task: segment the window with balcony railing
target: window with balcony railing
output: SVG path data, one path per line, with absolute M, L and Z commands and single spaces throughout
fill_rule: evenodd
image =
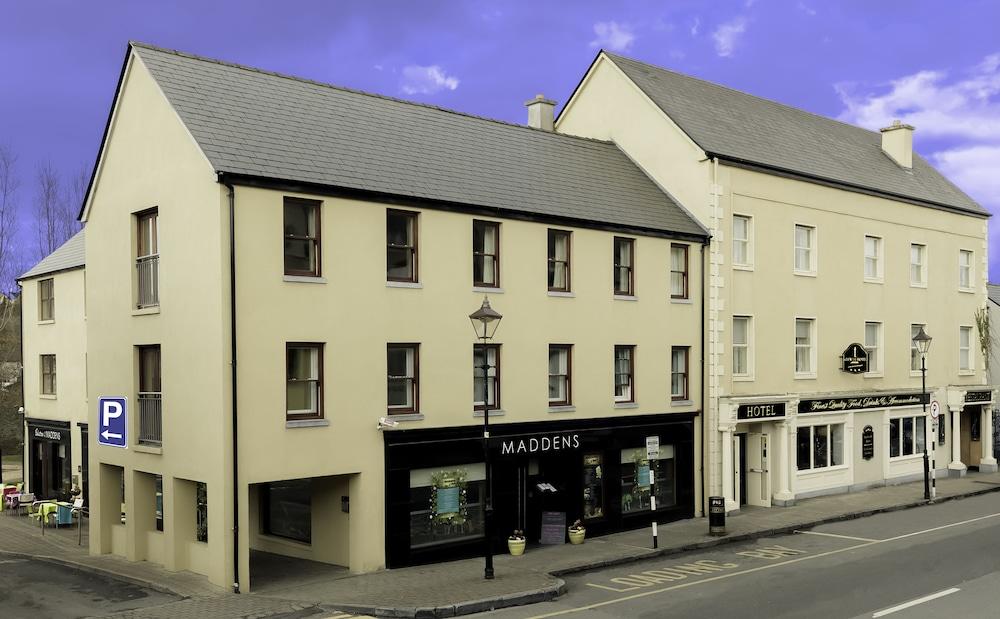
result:
M 162 408 L 160 346 L 138 346 L 139 370 L 139 391 L 138 395 L 139 427 L 138 443 L 156 446 L 162 445 Z
M 158 290 L 158 213 L 156 209 L 136 215 L 137 227 L 137 253 L 136 257 L 137 287 L 136 304 L 138 308 L 154 307 L 159 305 Z

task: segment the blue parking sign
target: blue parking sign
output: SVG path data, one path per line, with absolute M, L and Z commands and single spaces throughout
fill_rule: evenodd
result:
M 127 448 L 127 429 L 128 425 L 127 398 L 123 397 L 99 397 L 98 444 L 121 448 Z

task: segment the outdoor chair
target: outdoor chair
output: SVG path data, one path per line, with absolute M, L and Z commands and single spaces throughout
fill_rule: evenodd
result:
M 89 517 L 89 513 L 84 506 L 84 498 L 78 498 L 74 501 L 70 516 L 78 518 L 78 545 L 82 545 L 82 527 L 83 517 L 85 516 Z
M 24 493 L 17 495 L 17 499 L 16 515 L 22 515 L 26 512 L 35 501 L 37 497 L 32 493 Z

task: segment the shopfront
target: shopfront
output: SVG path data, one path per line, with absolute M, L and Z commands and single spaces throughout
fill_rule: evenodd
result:
M 495 548 L 500 551 L 508 535 L 517 528 L 525 531 L 529 543 L 564 543 L 565 528 L 579 518 L 585 523 L 589 536 L 645 526 L 652 521 L 650 494 L 656 496 L 656 519 L 660 523 L 694 516 L 694 414 L 669 414 L 610 419 L 491 425 L 490 449 L 492 462 Z M 398 567 L 481 554 L 484 540 L 485 467 L 480 426 L 386 432 L 387 566 Z M 659 452 L 650 459 L 645 440 L 653 435 L 659 439 Z
M 26 424 L 29 456 L 28 465 L 29 490 L 39 498 L 68 498 L 72 485 L 71 432 L 69 422 L 64 422 L 29 418 L 25 420 Z

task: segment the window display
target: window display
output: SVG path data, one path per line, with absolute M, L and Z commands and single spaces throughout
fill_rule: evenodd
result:
M 676 505 L 676 481 L 673 445 L 660 445 L 659 458 L 650 460 L 644 447 L 621 450 L 621 486 L 622 514 L 636 513 L 650 510 L 651 475 L 654 482 L 651 487 L 655 493 L 657 510 Z
M 482 462 L 441 469 L 418 469 L 410 471 L 410 548 L 418 548 L 482 537 L 484 533 L 484 522 L 485 466 Z
M 604 486 L 602 460 L 602 454 L 597 453 L 584 455 L 583 488 L 583 518 L 588 519 L 604 518 Z

